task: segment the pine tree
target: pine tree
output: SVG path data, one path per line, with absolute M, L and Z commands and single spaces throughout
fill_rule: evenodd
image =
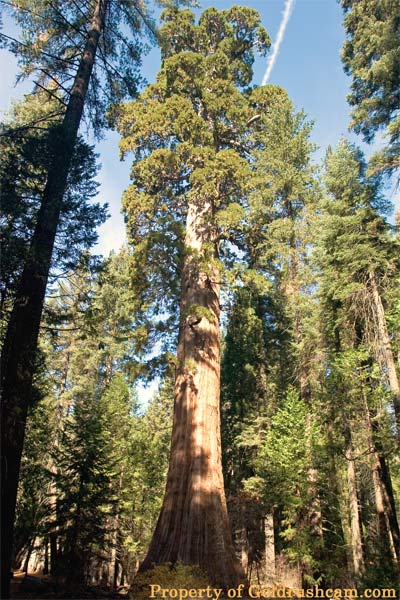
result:
M 234 533 L 235 546 L 240 553 L 242 565 L 247 575 L 250 571 L 253 564 L 259 562 L 264 546 L 260 523 L 265 515 L 265 507 L 258 496 L 253 495 L 244 490 L 244 482 L 254 474 L 252 450 L 242 444 L 242 433 L 256 421 L 258 425 L 274 409 L 267 404 L 271 396 L 268 386 L 268 364 L 266 348 L 264 316 L 266 299 L 260 296 L 258 292 L 244 287 L 236 290 L 228 315 L 226 330 L 223 340 L 223 348 L 221 368 L 221 414 L 222 458 L 225 486 L 228 499 L 228 509 Z
M 44 92 L 33 96 L 28 96 L 21 102 L 14 105 L 10 118 L 3 125 L 0 139 L 3 158 L 0 171 L 0 184 L 3 213 L 1 226 L 2 234 L 2 262 L 1 311 L 3 315 L 3 328 L 6 328 L 8 314 L 11 310 L 19 279 L 28 254 L 29 244 L 35 225 L 46 174 L 51 157 L 49 153 L 49 123 L 54 120 L 55 100 L 47 97 Z M 79 137 L 75 148 L 63 202 L 52 261 L 52 268 L 65 273 L 77 267 L 82 253 L 93 245 L 97 238 L 96 227 L 105 221 L 106 215 L 106 207 L 92 202 L 98 186 L 94 179 L 98 170 L 94 150 Z M 33 129 L 23 127 L 28 115 L 40 121 L 40 128 Z
M 388 142 L 385 148 L 371 158 L 371 168 L 373 172 L 381 171 L 390 175 L 399 170 L 400 148 L 400 118 L 398 113 L 400 94 L 400 66 L 399 24 L 398 17 L 400 7 L 399 0 L 341 0 L 345 15 L 344 25 L 347 37 L 342 50 L 342 59 L 346 73 L 352 76 L 351 92 L 348 98 L 349 104 L 353 106 L 351 126 L 357 133 L 361 133 L 367 142 L 371 142 L 379 130 L 384 129 Z
M 348 536 L 352 552 L 353 573 L 356 579 L 364 575 L 365 563 L 371 552 L 371 545 L 361 525 L 371 526 L 372 512 L 368 507 L 370 500 L 361 500 L 368 497 L 375 506 L 377 521 L 375 544 L 383 553 L 380 558 L 376 556 L 372 559 L 376 564 L 385 554 L 387 562 L 396 561 L 395 546 L 389 539 L 396 539 L 398 527 L 393 504 L 388 466 L 393 450 L 394 422 L 390 423 L 392 412 L 388 407 L 389 395 L 396 404 L 395 390 L 390 382 L 388 357 L 382 330 L 382 320 L 376 318 L 377 303 L 376 292 L 380 299 L 380 306 L 397 268 L 396 243 L 384 218 L 388 206 L 381 194 L 379 178 L 366 176 L 366 165 L 360 152 L 343 139 L 337 150 L 327 152 L 325 179 L 328 192 L 321 214 L 316 258 L 321 269 L 320 286 L 329 371 L 327 375 L 328 393 L 340 400 L 335 406 L 328 402 L 331 423 L 336 421 L 344 442 L 351 532 Z M 364 445 L 368 445 L 372 461 L 369 465 L 355 461 Z M 374 415 L 375 433 L 371 429 L 371 410 Z M 368 475 L 361 479 L 363 468 Z
M 26 572 L 33 549 L 37 549 L 39 540 L 45 539 L 47 544 L 47 524 L 50 518 L 51 508 L 49 502 L 50 479 L 49 474 L 49 450 L 55 429 L 55 419 L 54 402 L 50 397 L 42 397 L 30 412 L 28 416 L 26 440 L 21 465 L 21 476 L 17 499 L 14 550 L 14 562 L 17 567 L 23 568 Z M 44 396 L 49 383 L 43 372 L 40 383 L 41 395 Z M 48 571 L 48 559 L 43 568 Z M 35 381 L 38 388 L 39 382 Z
M 313 214 L 318 196 L 318 187 L 314 169 L 309 162 L 314 146 L 310 140 L 312 123 L 307 121 L 303 112 L 296 112 L 284 91 L 278 88 L 258 122 L 254 137 L 257 145 L 253 153 L 251 191 L 246 233 L 250 266 L 265 278 L 267 289 L 263 313 L 266 365 L 268 388 L 264 401 L 264 413 L 271 415 L 285 399 L 291 385 L 297 387 L 302 399 L 309 404 L 309 428 L 316 422 L 316 393 L 318 389 L 318 362 L 321 354 L 316 323 L 316 299 L 314 294 L 315 278 L 310 263 L 310 251 L 312 240 Z M 315 544 L 309 551 L 314 553 L 307 566 L 312 570 L 306 571 L 307 560 L 303 563 L 304 575 L 310 581 L 317 576 L 315 567 L 321 560 L 321 513 L 316 466 L 309 460 L 307 516 L 299 510 L 297 528 L 304 528 L 314 532 Z M 245 439 L 250 440 L 252 430 L 256 440 L 261 424 L 260 420 L 245 433 Z M 266 505 L 273 508 L 274 502 L 266 497 Z M 268 420 L 263 423 L 267 428 L 271 425 Z
M 291 102 L 281 90 L 278 94 L 258 123 L 255 135 L 258 147 L 254 152 L 252 191 L 250 198 L 249 222 L 247 235 L 251 256 L 250 262 L 273 283 L 272 287 L 276 305 L 280 303 L 283 322 L 279 326 L 288 333 L 285 359 L 290 365 L 290 372 L 285 373 L 284 378 L 298 386 L 303 400 L 311 396 L 310 372 L 314 352 L 318 346 L 313 318 L 313 300 L 312 293 L 314 278 L 310 265 L 309 255 L 312 240 L 313 214 L 318 196 L 318 188 L 314 168 L 310 161 L 314 145 L 310 140 L 312 125 L 302 111 L 296 112 Z
M 113 580 L 105 566 L 117 544 L 114 535 L 122 482 L 122 471 L 128 471 L 126 460 L 131 432 L 131 388 L 128 384 L 128 362 L 132 345 L 131 322 L 129 318 L 132 294 L 127 285 L 127 252 L 122 253 L 105 261 L 100 270 L 90 270 L 84 260 L 78 271 L 60 283 L 48 302 L 47 317 L 41 341 L 47 360 L 48 377 L 52 384 L 47 399 L 52 403 L 55 423 L 54 434 L 47 444 L 53 458 L 41 466 L 48 470 L 52 484 L 48 486 L 48 510 L 44 527 L 32 534 L 50 539 L 50 570 L 57 580 L 67 580 L 79 586 L 86 583 Z M 81 567 L 80 571 L 74 570 L 74 562 L 79 555 Z M 26 486 L 24 478 L 20 485 Z M 94 537 L 89 539 L 91 529 Z
M 366 165 L 361 153 L 343 139 L 335 153 L 328 151 L 325 181 L 332 200 L 326 204 L 326 222 L 322 230 L 322 251 L 320 255 L 320 262 L 325 271 L 324 292 L 333 300 L 346 306 L 355 326 L 361 322 L 362 334 L 365 340 L 369 342 L 376 359 L 382 365 L 382 375 L 387 381 L 391 391 L 394 411 L 398 422 L 400 409 L 399 402 L 399 381 L 386 322 L 383 300 L 385 292 L 398 271 L 397 244 L 385 219 L 390 207 L 381 193 L 381 181 L 379 177 L 367 177 L 366 172 Z M 332 276 L 329 282 L 328 272 Z
M 41 337 L 41 347 L 46 366 L 44 382 L 38 380 L 37 385 L 45 397 L 28 418 L 28 435 L 23 456 L 23 470 L 19 490 L 17 529 L 19 560 L 28 561 L 31 539 L 35 539 L 35 549 L 45 556 L 45 567 L 63 590 L 71 587 L 81 595 L 85 584 L 116 587 L 118 583 L 129 583 L 135 573 L 137 561 L 143 557 L 160 509 L 166 474 L 171 425 L 172 387 L 167 381 L 145 410 L 138 403 L 132 386 L 138 370 L 133 366 L 135 342 L 132 308 L 135 296 L 129 286 L 129 252 L 123 250 L 103 262 L 101 269 L 90 270 L 84 260 L 79 270 L 61 283 L 48 300 L 47 316 Z M 73 564 L 79 558 L 81 567 L 78 571 Z M 42 440 L 42 447 L 38 448 L 37 439 Z
M 112 464 L 109 457 L 105 434 L 105 419 L 94 390 L 80 388 L 80 392 L 75 395 L 72 415 L 66 421 L 54 459 L 58 470 L 55 480 L 57 495 L 57 514 L 56 523 L 59 535 L 59 552 L 57 570 L 59 578 L 69 586 L 82 585 L 87 581 L 91 560 L 107 548 L 107 518 L 112 512 L 115 499 L 111 485 L 111 472 Z
M 318 425 L 309 426 L 308 407 L 304 400 L 300 399 L 299 394 L 292 388 L 283 404 L 272 417 L 270 426 L 266 432 L 260 434 L 261 442 L 254 457 L 255 476 L 247 481 L 247 486 L 257 491 L 267 504 L 271 503 L 282 510 L 282 529 L 280 535 L 286 546 L 284 551 L 291 561 L 300 565 L 300 570 L 304 577 L 304 584 L 316 583 L 312 575 L 320 570 L 320 565 L 315 561 L 316 547 L 322 541 L 315 534 L 315 528 L 308 518 L 310 504 L 314 502 L 313 496 L 314 492 L 309 480 L 309 471 L 315 464 L 315 453 L 323 440 Z
M 139 40 L 141 24 L 146 18 L 137 2 L 112 3 L 108 0 L 99 0 L 93 4 L 58 1 L 49 5 L 46 1 L 36 3 L 33 10 L 31 3 L 23 0 L 10 3 L 14 14 L 23 30 L 24 42 L 11 40 L 11 48 L 18 56 L 26 74 L 38 74 L 37 87 L 48 90 L 53 97 L 59 97 L 49 89 L 49 82 L 55 85 L 55 92 L 62 91 L 60 102 L 64 107 L 62 121 L 51 127 L 49 149 L 51 160 L 48 166 L 27 258 L 22 271 L 5 337 L 2 358 L 2 466 L 3 491 L 2 586 L 8 596 L 14 514 L 21 456 L 41 318 L 52 255 L 71 163 L 84 110 L 93 116 L 92 122 L 97 130 L 104 121 L 104 107 L 107 103 L 136 92 L 138 82 L 137 67 L 140 61 L 142 47 Z M 104 92 L 99 94 L 99 81 L 94 68 L 99 64 L 108 67 L 103 78 Z M 126 26 L 132 36 L 128 42 L 120 29 Z
M 121 506 L 120 521 L 121 529 L 118 553 L 122 572 L 130 581 L 135 574 L 140 561 L 145 557 L 159 514 L 162 504 L 167 474 L 172 424 L 173 398 L 173 380 L 170 375 L 161 384 L 159 390 L 150 401 L 146 408 L 138 408 L 133 417 L 128 453 L 128 466 L 125 478 L 124 488 L 121 495 Z

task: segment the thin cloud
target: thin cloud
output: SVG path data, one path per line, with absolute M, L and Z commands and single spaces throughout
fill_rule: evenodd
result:
M 266 70 L 262 81 L 262 85 L 266 85 L 271 73 L 279 53 L 280 46 L 283 40 L 286 28 L 292 12 L 295 0 L 285 0 L 285 4 L 283 12 L 282 21 L 281 21 L 276 39 L 272 47 L 272 52 L 268 62 Z

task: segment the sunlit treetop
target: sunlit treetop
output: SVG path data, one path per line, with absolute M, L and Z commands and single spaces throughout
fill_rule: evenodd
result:
M 270 45 L 268 34 L 261 25 L 258 13 L 247 7 L 233 7 L 219 12 L 213 8 L 204 11 L 197 22 L 190 10 L 167 9 L 162 16 L 163 25 L 159 32 L 162 56 L 162 65 L 156 80 L 133 102 L 114 107 L 110 115 L 122 135 L 120 148 L 123 155 L 133 151 L 132 184 L 125 193 L 123 202 L 128 229 L 128 238 L 134 248 L 134 277 L 136 288 L 141 290 L 144 313 L 170 314 L 175 318 L 180 286 L 179 276 L 185 251 L 183 247 L 187 209 L 191 203 L 206 204 L 211 208 L 203 218 L 214 231 L 214 240 L 219 246 L 220 261 L 226 261 L 227 242 L 233 245 L 245 215 L 247 184 L 250 174 L 250 154 L 255 142 L 253 132 L 263 112 L 279 89 L 267 86 L 261 89 L 251 87 L 252 67 L 256 53 L 265 54 Z M 205 247 L 202 259 L 206 264 L 210 257 Z M 162 287 L 162 296 L 157 292 Z
M 399 170 L 400 158 L 400 0 L 342 0 L 345 16 L 344 25 L 347 36 L 342 51 L 342 58 L 346 73 L 352 76 L 351 91 L 347 99 L 353 108 L 351 126 L 357 133 L 361 133 L 367 142 L 371 142 L 379 130 L 385 130 L 384 138 L 387 145 L 371 159 L 370 172 L 382 171 L 389 175 Z

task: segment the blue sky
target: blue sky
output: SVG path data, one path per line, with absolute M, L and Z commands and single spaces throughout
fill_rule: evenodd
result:
M 361 139 L 347 131 L 350 111 L 346 101 L 350 80 L 343 71 L 340 59 L 340 51 L 344 38 L 342 23 L 343 15 L 340 5 L 334 0 L 295 0 L 294 5 L 276 61 L 272 70 L 269 82 L 283 86 L 298 109 L 303 108 L 310 119 L 315 122 L 312 138 L 320 148 L 315 155 L 315 161 L 322 158 L 328 145 L 336 145 L 341 135 L 346 135 L 361 145 L 368 155 L 374 149 L 361 143 Z M 121 163 L 118 154 L 118 135 L 114 132 L 108 132 L 104 140 L 97 145 L 102 167 L 98 178 L 101 184 L 99 200 L 109 202 L 111 217 L 100 229 L 99 243 L 95 251 L 107 254 L 112 249 L 117 250 L 125 241 L 124 223 L 120 210 L 121 194 L 129 184 L 130 158 Z M 0 111 L 9 107 L 10 99 L 20 97 L 23 92 L 29 91 L 30 86 L 26 84 L 13 87 L 17 70 L 16 62 L 12 55 L 3 49 L 0 53 L 1 82 Z M 285 0 L 252 0 L 246 4 L 259 11 L 262 21 L 274 42 L 282 17 Z M 153 81 L 160 66 L 159 50 L 154 49 L 144 58 L 142 73 L 149 83 Z M 267 58 L 258 58 L 255 64 L 254 82 L 260 85 L 267 66 Z M 213 5 L 219 9 L 227 8 L 233 3 L 226 0 L 207 0 L 199 2 L 202 9 Z M 398 198 L 392 190 L 388 190 L 389 199 L 398 203 Z

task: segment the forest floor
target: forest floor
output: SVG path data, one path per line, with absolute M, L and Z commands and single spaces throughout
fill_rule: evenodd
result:
M 124 589 L 119 592 L 109 592 L 103 588 L 91 587 L 83 588 L 76 592 L 68 591 L 63 594 L 62 591 L 49 576 L 44 576 L 40 573 L 31 573 L 15 572 L 11 584 L 11 599 L 22 600 L 45 600 L 49 599 L 66 600 L 83 600 L 90 599 L 121 600 L 127 597 L 128 590 Z

